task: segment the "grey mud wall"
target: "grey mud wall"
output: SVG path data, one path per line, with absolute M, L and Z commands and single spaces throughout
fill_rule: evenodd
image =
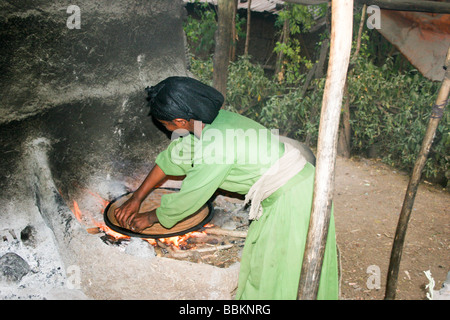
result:
M 92 215 L 101 213 L 93 194 L 109 200 L 137 187 L 153 165 L 155 157 L 170 141 L 167 132 L 163 132 L 148 116 L 144 88 L 172 75 L 186 75 L 185 44 L 182 26 L 185 13 L 182 0 L 146 0 L 96 1 L 0 0 L 0 145 L 2 154 L 0 164 L 0 299 L 103 298 L 128 299 L 193 299 L 230 298 L 237 269 L 225 270 L 206 265 L 193 265 L 186 262 L 156 257 L 137 246 L 136 254 L 127 254 L 102 242 L 98 236 L 88 234 L 71 212 L 74 201 Z M 68 286 L 68 280 L 75 278 L 75 285 Z
M 73 177 L 80 184 L 88 177 L 101 173 L 108 176 L 124 174 L 128 176 L 153 159 L 154 155 L 167 140 L 163 132 L 155 127 L 146 109 L 144 88 L 172 75 L 186 75 L 185 49 L 182 25 L 185 11 L 181 0 L 123 1 L 77 1 L 75 6 L 69 1 L 24 0 L 20 1 L 1 0 L 0 5 L 0 91 L 0 123 L 2 150 L 5 156 L 0 173 L 3 185 L 23 154 L 23 141 L 31 137 L 44 136 L 51 141 L 51 163 L 58 180 L 64 181 L 63 189 Z
M 143 86 L 153 83 L 168 75 L 185 73 L 184 48 L 182 29 L 182 20 L 184 13 L 181 0 L 169 1 L 164 0 L 140 1 L 76 1 L 76 6 L 70 1 L 22 0 L 9 1 L 1 0 L 0 5 L 1 42 L 0 53 L 1 74 L 0 87 L 2 91 L 0 121 L 2 123 L 25 118 L 56 106 L 91 99 L 104 99 L 129 95 L 142 89 Z

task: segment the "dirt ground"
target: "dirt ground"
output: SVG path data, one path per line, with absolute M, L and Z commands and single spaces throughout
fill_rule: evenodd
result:
M 407 173 L 401 172 L 376 160 L 368 159 L 350 159 L 338 158 L 336 163 L 335 214 L 337 241 L 340 252 L 341 272 L 341 299 L 360 300 L 378 300 L 384 298 L 387 274 L 393 239 L 409 178 Z M 430 270 L 436 283 L 434 290 L 440 289 L 450 269 L 450 193 L 445 189 L 423 181 L 419 187 L 408 227 L 398 279 L 396 299 L 403 300 L 418 300 L 427 299 L 425 287 L 429 282 L 423 271 Z M 381 277 L 380 288 L 377 290 L 371 270 L 376 270 L 379 268 Z

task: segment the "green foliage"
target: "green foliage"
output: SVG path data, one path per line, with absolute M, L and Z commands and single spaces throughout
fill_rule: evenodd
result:
M 276 93 L 278 89 L 278 85 L 265 76 L 264 69 L 259 65 L 253 64 L 250 62 L 251 56 L 242 56 L 237 59 L 237 61 L 230 63 L 227 87 L 227 104 L 229 109 L 237 112 L 250 115 L 252 114 L 256 115 L 257 111 L 254 111 L 260 109 L 265 101 Z
M 191 48 L 195 48 L 194 53 L 201 56 L 208 55 L 213 51 L 215 44 L 215 33 L 217 29 L 217 13 L 211 8 L 207 2 L 202 3 L 198 0 L 194 0 L 194 12 L 200 18 L 195 18 L 191 16 L 188 16 L 183 28 L 186 34 L 186 36 Z M 245 38 L 246 34 L 246 19 L 236 14 L 235 25 L 237 38 Z
M 283 94 L 274 95 L 268 99 L 261 109 L 259 113 L 253 115 L 253 118 L 265 126 L 271 129 L 279 129 L 280 134 L 285 135 L 304 141 L 307 135 L 314 136 L 313 140 L 317 140 L 318 131 L 318 127 L 320 112 L 313 111 L 320 106 L 321 97 L 323 92 L 324 79 L 317 79 L 314 84 L 317 89 L 306 97 L 302 97 L 300 90 L 295 90 L 289 91 Z
M 373 47 L 369 44 L 371 35 L 364 31 L 360 51 L 354 68 L 348 79 L 348 85 L 352 134 L 352 154 L 365 155 L 375 145 L 379 151 L 378 156 L 386 163 L 398 168 L 410 171 L 415 163 L 436 97 L 440 84 L 426 79 L 410 65 L 402 71 L 403 62 L 397 57 L 385 58 L 382 64 L 378 58 L 375 65 Z M 309 135 L 312 145 L 317 143 L 319 121 L 325 78 L 314 80 L 311 85 L 314 89 L 307 91 L 305 96 L 301 97 L 300 91 L 304 77 L 295 67 L 302 63 L 298 44 L 291 42 L 292 46 L 280 47 L 291 60 L 292 68 L 287 64 L 292 80 L 281 83 L 269 76 L 265 75 L 262 67 L 251 63 L 251 57 L 240 57 L 237 61 L 230 63 L 227 88 L 226 108 L 249 117 L 272 129 L 279 129 L 280 133 L 302 141 Z M 440 174 L 450 178 L 450 117 L 447 110 L 440 122 L 424 171 L 424 177 L 435 177 Z M 204 60 L 191 56 L 191 71 L 203 82 L 212 85 L 213 65 L 211 57 Z
M 406 73 L 392 72 L 392 59 L 388 59 L 382 67 L 376 67 L 368 60 L 359 60 L 354 73 L 348 80 L 351 110 L 352 144 L 354 153 L 366 153 L 371 146 L 376 145 L 380 152 L 379 156 L 388 164 L 404 169 L 411 170 L 418 155 L 438 89 L 440 84 L 426 79 L 415 70 Z M 435 177 L 439 174 L 449 174 L 448 155 L 450 145 L 449 130 L 450 126 L 448 114 L 441 121 L 428 159 L 424 169 L 424 175 L 428 177 Z
M 238 14 L 236 14 L 235 21 L 235 27 L 237 38 L 238 39 L 245 39 L 246 35 L 246 18 L 238 16 L 240 15 Z
M 303 69 L 310 69 L 313 65 L 311 61 L 302 56 L 300 42 L 293 36 L 302 32 L 307 32 L 314 24 L 314 15 L 324 15 L 323 6 L 319 6 L 287 5 L 286 9 L 280 12 L 277 18 L 276 23 L 277 26 L 282 27 L 285 21 L 288 21 L 290 35 L 288 41 L 284 43 L 279 41 L 276 42 L 274 50 L 277 53 L 284 53 L 284 60 L 281 62 L 285 71 L 284 81 L 288 84 L 297 84 L 303 79 Z
M 213 73 L 213 60 L 211 55 L 208 59 L 202 59 L 191 54 L 190 57 L 190 71 L 194 74 L 196 75 L 197 79 L 208 85 L 212 85 Z
M 300 52 L 301 51 L 300 42 L 296 39 L 290 39 L 289 43 L 283 43 L 277 42 L 274 50 L 277 54 L 282 51 L 284 54 L 284 59 L 282 63 L 285 69 L 285 73 L 284 77 L 286 84 L 298 84 L 303 79 L 304 75 L 302 71 L 302 66 L 306 66 L 306 69 L 310 69 L 313 65 L 311 61 L 302 56 Z
M 184 28 L 188 41 L 195 50 L 195 54 L 206 54 L 210 53 L 213 48 L 215 43 L 214 38 L 215 32 L 217 28 L 216 16 L 216 12 L 210 9 L 207 2 L 201 3 L 197 0 L 195 2 L 195 7 L 194 11 L 200 18 L 198 19 L 188 16 Z
M 297 34 L 303 32 L 307 32 L 314 24 L 314 16 L 323 16 L 326 11 L 326 5 L 310 6 L 291 4 L 285 3 L 285 10 L 280 11 L 276 22 L 276 26 L 281 27 L 283 26 L 285 20 L 289 20 L 290 30 L 290 34 Z

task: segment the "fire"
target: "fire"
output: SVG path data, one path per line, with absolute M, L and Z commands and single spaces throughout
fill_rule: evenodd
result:
M 73 207 L 74 205 L 74 210 L 71 211 L 74 213 L 74 214 L 76 218 L 79 222 L 82 222 L 82 214 L 81 210 L 80 210 L 77 202 L 75 201 L 74 200 Z
M 116 239 L 127 239 L 131 237 L 118 233 L 106 226 L 104 222 L 100 222 L 93 220 L 94 225 L 104 232 L 109 235 L 115 238 Z M 99 202 L 101 206 L 101 213 L 105 210 L 109 203 L 108 201 L 104 199 L 99 195 L 90 191 L 87 191 L 96 198 Z
M 186 241 L 190 238 L 201 237 L 206 235 L 206 233 L 204 232 L 194 231 L 183 235 L 159 239 L 159 242 L 160 241 L 167 245 L 171 245 L 171 246 L 179 249 L 185 245 L 186 245 Z M 149 239 L 147 240 L 151 240 L 153 239 Z M 153 243 L 151 242 L 149 241 L 149 243 Z
M 96 220 L 92 217 L 87 217 L 90 218 L 92 224 L 93 224 L 100 230 L 112 237 L 116 239 L 127 239 L 131 237 L 116 232 L 105 225 L 105 223 Z M 84 223 L 83 218 L 84 217 L 88 216 L 87 214 L 83 214 L 83 213 L 80 209 L 78 203 L 75 201 L 73 201 L 73 209 L 72 211 L 77 219 L 80 223 Z M 88 191 L 88 192 L 92 195 L 97 199 L 102 211 L 103 212 L 108 204 L 108 201 L 104 199 L 99 195 L 95 193 Z
M 111 236 L 117 240 L 120 239 L 128 239 L 131 237 L 116 232 L 105 225 L 104 223 L 96 222 L 95 225 L 102 231 L 110 236 Z
M 81 223 L 85 223 L 84 222 L 83 218 L 90 218 L 91 222 L 101 231 L 117 240 L 122 239 L 128 239 L 131 237 L 118 233 L 111 229 L 102 221 L 97 221 L 92 217 L 87 214 L 85 214 L 81 211 L 77 202 L 73 200 L 73 209 L 72 211 L 77 220 Z M 201 237 L 206 235 L 206 232 L 198 231 L 194 231 L 188 233 L 184 235 L 158 239 L 159 241 L 176 249 L 180 249 L 187 245 L 187 241 L 190 238 Z M 103 212 L 107 206 L 109 202 L 101 197 L 101 196 L 95 193 L 87 191 L 98 200 L 98 203 L 101 208 L 101 212 Z M 143 239 L 152 245 L 157 247 L 157 241 L 154 239 Z M 214 225 L 208 224 L 204 227 L 210 227 Z

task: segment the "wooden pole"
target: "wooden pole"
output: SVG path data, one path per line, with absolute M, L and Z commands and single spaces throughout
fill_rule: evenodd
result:
M 276 75 L 279 79 L 279 81 L 281 81 L 280 79 L 283 79 L 284 75 L 283 61 L 284 57 L 284 53 L 282 50 L 278 53 L 277 57 L 275 73 Z M 288 18 L 284 21 L 282 33 L 280 39 L 283 44 L 287 44 L 289 40 L 290 32 L 289 24 L 289 20 Z
M 248 1 L 247 14 L 247 19 L 246 38 L 244 51 L 244 55 L 246 56 L 248 55 L 249 43 L 250 37 L 251 19 L 251 6 L 252 0 L 250 0 Z
M 341 126 L 339 131 L 338 146 L 338 154 L 346 158 L 349 158 L 351 153 L 351 135 L 350 112 L 350 97 L 348 91 L 348 79 L 353 73 L 353 67 L 356 62 L 360 50 L 361 40 L 367 7 L 364 3 L 362 10 L 355 51 L 351 58 L 349 70 L 346 79 L 344 90 L 344 101 L 342 111 L 342 117 Z
M 232 23 L 234 12 L 234 0 L 218 0 L 218 28 L 216 32 L 216 42 L 213 63 L 213 86 L 226 97 L 226 88 L 228 76 L 228 67 L 230 59 L 230 52 L 233 39 L 232 38 Z
M 365 4 L 364 4 L 362 9 L 360 23 L 357 38 L 356 46 L 355 51 L 352 57 L 352 64 L 355 64 L 360 51 L 361 43 L 362 36 L 365 19 L 367 9 L 367 5 Z
M 435 103 L 421 147 L 418 157 L 416 160 L 407 189 L 399 218 L 390 258 L 385 296 L 386 301 L 395 299 L 397 284 L 399 270 L 403 247 L 408 224 L 418 187 L 420 182 L 421 174 L 428 156 L 435 134 L 438 125 L 440 120 L 443 115 L 446 104 L 447 106 L 450 87 L 450 73 L 448 69 L 450 66 L 450 49 L 449 47 L 444 67 L 446 71 Z
M 314 79 L 322 78 L 324 71 L 324 66 L 327 60 L 329 49 L 330 39 L 326 38 L 322 40 L 319 55 L 319 59 L 309 71 L 306 77 L 305 82 L 302 87 L 301 92 L 301 97 L 304 98 L 312 80 Z M 331 2 L 327 4 L 325 23 L 326 28 L 325 32 L 329 35 L 331 34 Z M 308 122 L 312 122 L 315 121 L 316 116 L 320 109 L 318 105 L 315 105 L 309 114 L 308 118 Z M 311 132 L 308 132 L 305 139 L 305 143 L 307 146 L 311 146 L 312 134 Z
M 334 188 L 334 173 L 337 144 L 337 138 L 344 86 L 349 62 L 352 40 L 353 8 L 353 0 L 332 0 L 331 36 L 330 53 L 327 76 L 323 98 L 319 130 L 318 148 L 312 209 L 301 273 L 299 284 L 298 299 L 305 299 L 309 300 L 316 299 L 317 295 L 331 212 L 332 200 Z
M 234 0 L 233 5 L 232 25 L 232 39 L 230 51 L 230 56 L 229 60 L 231 61 L 235 61 L 236 55 L 236 49 L 238 38 L 236 27 L 236 20 L 238 0 Z

